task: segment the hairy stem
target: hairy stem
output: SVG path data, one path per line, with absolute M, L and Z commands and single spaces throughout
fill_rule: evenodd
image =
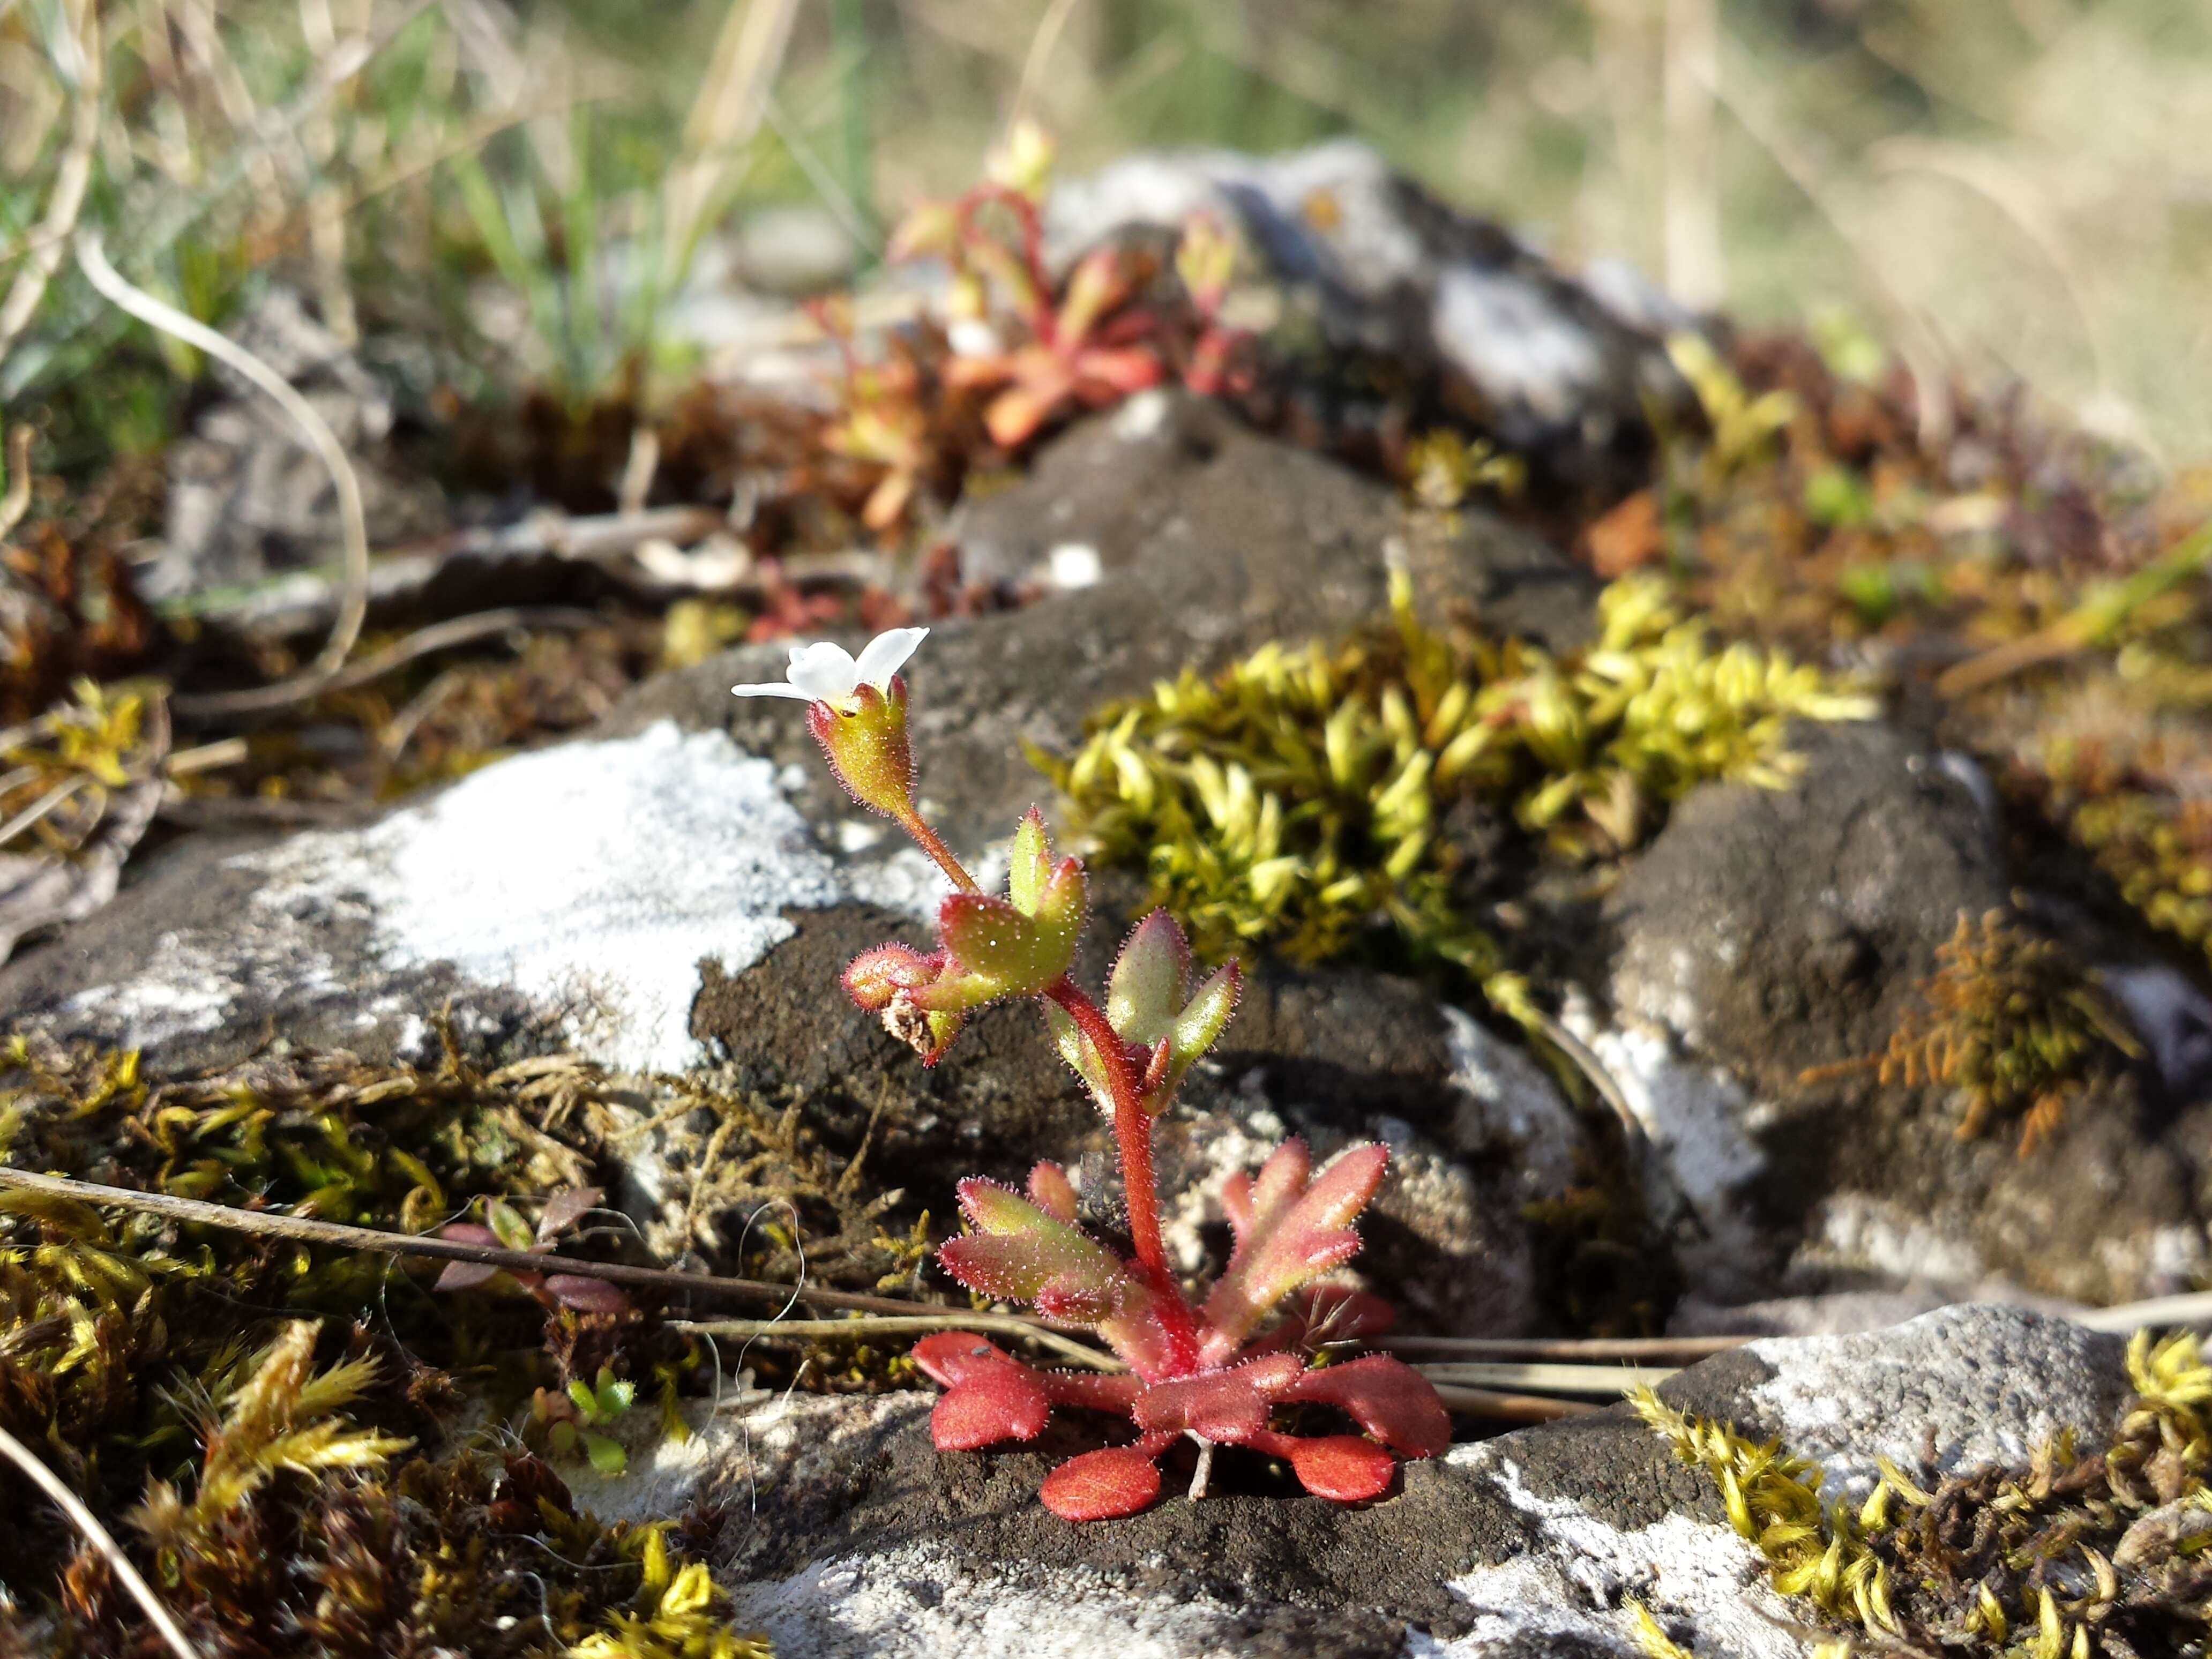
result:
M 916 843 L 944 872 L 957 888 L 965 892 L 975 893 L 981 890 L 978 884 L 932 828 L 916 813 L 910 813 L 900 821 L 901 826 Z
M 1197 1369 L 1198 1350 L 1195 1318 L 1167 1263 L 1160 1227 L 1152 1142 L 1153 1119 L 1144 1109 L 1141 1087 L 1125 1043 L 1102 1011 L 1071 979 L 1064 977 L 1044 994 L 1073 1018 L 1099 1058 L 1109 1085 L 1122 1171 L 1132 1241 L 1138 1260 L 1158 1299 L 1179 1375 Z

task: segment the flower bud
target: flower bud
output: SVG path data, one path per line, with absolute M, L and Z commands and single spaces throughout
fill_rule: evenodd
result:
M 834 775 L 860 805 L 902 822 L 915 815 L 912 799 L 915 775 L 907 729 L 907 690 L 902 676 L 895 676 L 884 691 L 871 684 L 861 684 L 841 706 L 818 701 L 809 704 L 808 722 Z
M 943 952 L 925 953 L 893 940 L 866 950 L 851 960 L 842 975 L 843 987 L 856 1006 L 870 1012 L 882 1012 L 898 994 L 932 982 L 941 974 L 947 960 Z

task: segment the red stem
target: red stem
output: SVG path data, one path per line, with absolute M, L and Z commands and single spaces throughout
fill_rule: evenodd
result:
M 978 884 L 960 863 L 931 827 L 915 813 L 901 820 L 901 825 L 922 850 L 933 860 L 959 890 L 974 894 L 981 890 Z
M 1197 1370 L 1199 1349 L 1195 1316 L 1168 1266 L 1160 1229 L 1152 1141 L 1153 1121 L 1143 1106 L 1141 1086 L 1126 1044 L 1101 1010 L 1070 978 L 1064 977 L 1043 994 L 1074 1019 L 1101 1062 L 1111 1097 L 1132 1238 L 1138 1262 L 1152 1282 L 1173 1353 L 1174 1375 L 1186 1375 Z
M 974 238 L 975 211 L 987 203 L 996 201 L 1014 214 L 1021 231 L 1021 255 L 1030 287 L 1030 326 L 1037 342 L 1049 349 L 1057 346 L 1057 326 L 1051 304 L 1052 282 L 1044 261 L 1042 222 L 1035 204 L 1019 191 L 1006 185 L 980 185 L 962 200 L 959 221 L 962 235 Z

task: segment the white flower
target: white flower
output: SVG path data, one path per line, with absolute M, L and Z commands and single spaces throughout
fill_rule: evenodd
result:
M 856 659 L 836 642 L 819 641 L 791 648 L 786 683 L 739 684 L 732 690 L 738 696 L 781 696 L 842 707 L 848 703 L 863 683 L 888 696 L 890 683 L 929 631 L 926 627 L 889 629 L 872 639 Z

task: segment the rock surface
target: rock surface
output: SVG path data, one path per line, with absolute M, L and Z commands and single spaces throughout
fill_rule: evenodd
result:
M 1642 1115 L 1665 1168 L 1695 1214 L 1698 1236 L 1685 1246 L 1687 1276 L 1717 1300 L 1740 1301 L 1784 1287 L 1850 1289 L 1855 1281 L 1929 1284 L 1947 1300 L 1996 1281 L 2041 1295 L 2101 1303 L 2160 1293 L 2209 1261 L 2193 1121 L 2161 1111 L 2132 1075 L 2107 1079 L 2072 1103 L 2055 1144 L 2023 1159 L 2002 1125 L 1972 1142 L 1955 1139 L 1958 1109 L 1944 1089 L 1879 1089 L 1868 1072 L 1808 1085 L 1803 1071 L 1880 1053 L 1961 915 L 1977 918 L 2009 899 L 2004 830 L 1985 780 L 1967 763 L 1883 726 L 1801 731 L 1805 775 L 1788 791 L 1709 785 L 1687 798 L 1607 899 L 1608 1026 L 1589 1016 L 1584 1030 Z
M 1246 1469 L 1200 1504 L 1174 1497 L 1131 1520 L 1069 1527 L 1042 1510 L 1035 1489 L 1060 1447 L 940 1456 L 928 1448 L 925 1399 L 790 1399 L 757 1395 L 697 1415 L 700 1435 L 683 1446 L 640 1447 L 624 1483 L 575 1487 L 585 1506 L 651 1504 L 660 1514 L 700 1499 L 729 1505 L 720 1560 L 742 1626 L 766 1630 L 781 1650 L 837 1659 L 953 1659 L 981 1643 L 1042 1655 L 1349 1654 L 1472 1659 L 1640 1659 L 1623 1599 L 1642 1601 L 1679 1643 L 1726 1659 L 1801 1659 L 1820 1638 L 1808 1605 L 1775 1594 L 1759 1557 L 1728 1525 L 1717 1487 L 1621 1407 L 1455 1448 L 1444 1459 L 1407 1468 L 1401 1492 L 1368 1508 L 1344 1509 L 1274 1491 Z M 1828 1492 L 1863 1498 L 1880 1456 L 1936 1475 L 2024 1459 L 2052 1434 L 2070 1428 L 2088 1444 L 2112 1430 L 2126 1392 L 2118 1340 L 2017 1309 L 1962 1305 L 1877 1334 L 1759 1341 L 1683 1372 L 1661 1388 L 1663 1399 L 1819 1461 Z

